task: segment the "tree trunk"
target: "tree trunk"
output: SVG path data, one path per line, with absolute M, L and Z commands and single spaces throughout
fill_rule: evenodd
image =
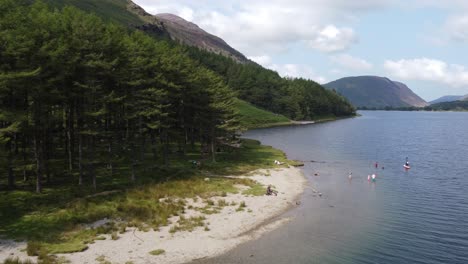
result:
M 108 163 L 108 167 L 110 171 L 111 176 L 112 178 L 114 174 L 113 157 L 113 153 L 112 142 L 112 138 L 109 138 L 108 151 L 109 157 Z
M 194 151 L 195 149 L 195 129 L 193 128 L 191 128 L 190 138 L 191 144 L 191 150 Z
M 36 192 L 41 194 L 42 190 L 42 152 L 40 148 L 41 148 L 40 136 L 36 130 L 34 137 L 34 153 L 36 161 Z
M 73 170 L 73 166 L 74 140 L 74 113 L 73 106 L 71 106 L 69 110 L 67 124 L 67 137 L 68 163 L 69 171 L 71 174 Z
M 44 155 L 43 156 L 43 163 L 44 169 L 46 176 L 46 183 L 49 184 L 51 180 L 50 175 L 50 167 L 49 165 L 50 155 L 51 157 L 50 152 L 52 152 L 52 145 L 50 144 L 50 140 L 49 132 L 48 128 L 44 136 L 43 145 L 42 150 Z
M 27 143 L 25 137 L 23 137 L 22 142 L 22 148 L 23 166 L 23 181 L 26 182 L 30 179 L 29 178 L 27 172 L 27 160 L 26 145 Z
M 79 176 L 78 185 L 80 185 L 80 187 L 83 183 L 83 135 L 80 134 L 79 137 L 78 154 L 78 160 L 79 172 Z
M 210 144 L 212 156 L 212 161 L 215 162 L 216 162 L 216 159 L 215 154 L 216 156 L 215 149 L 215 136 L 214 129 L 211 134 L 211 140 Z
M 11 143 L 9 143 L 11 142 L 7 143 L 8 155 L 7 159 L 8 181 L 8 187 L 9 189 L 13 189 L 15 186 L 15 179 L 13 171 L 13 168 Z
M 168 134 L 167 129 L 164 129 L 162 134 L 163 152 L 163 160 L 164 166 L 168 166 L 168 161 L 169 149 L 169 145 Z
M 94 191 L 98 190 L 97 189 L 97 184 L 95 171 L 94 164 L 94 159 L 95 141 L 94 136 L 91 136 L 90 143 L 90 150 L 88 155 L 89 159 L 89 163 L 88 167 L 89 169 L 89 173 L 92 179 L 92 183 Z
M 157 148 L 157 142 L 156 138 L 154 134 L 154 132 L 152 132 L 151 135 L 151 141 L 152 147 L 153 159 L 156 161 L 158 157 Z

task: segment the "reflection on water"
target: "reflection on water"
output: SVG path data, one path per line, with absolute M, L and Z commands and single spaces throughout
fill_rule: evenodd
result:
M 304 173 L 310 182 L 303 195 L 301 206 L 287 213 L 295 218 L 292 222 L 264 236 L 258 240 L 247 243 L 219 258 L 208 260 L 203 263 L 468 263 L 468 196 L 466 191 L 468 187 L 468 156 L 465 151 L 468 147 L 468 113 L 381 112 L 362 112 L 363 117 L 307 126 L 265 129 L 248 132 L 245 137 L 261 140 L 263 144 L 272 145 L 285 151 L 289 158 L 305 161 Z M 408 156 L 413 167 L 406 172 L 402 166 Z M 375 182 L 366 179 L 372 174 L 377 174 Z M 313 189 L 322 193 L 321 198 Z M 376 160 L 379 164 L 377 169 L 374 165 Z M 353 179 L 348 179 L 351 171 Z

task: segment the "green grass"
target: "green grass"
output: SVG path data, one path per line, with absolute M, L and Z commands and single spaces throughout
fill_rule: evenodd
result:
M 73 6 L 86 12 L 94 13 L 98 16 L 107 21 L 115 22 L 121 24 L 125 26 L 136 25 L 141 25 L 145 22 L 136 15 L 127 10 L 127 0 L 45 0 L 45 2 L 50 4 L 55 7 L 61 8 L 65 6 Z
M 179 220 L 176 225 L 172 226 L 169 231 L 171 233 L 175 233 L 181 231 L 186 231 L 191 232 L 196 229 L 194 228 L 200 227 L 204 227 L 206 218 L 203 216 L 194 217 L 186 218 L 182 216 L 181 216 Z
M 33 262 L 29 260 L 27 260 L 23 261 L 18 258 L 19 257 L 12 258 L 14 257 L 10 257 L 6 259 L 3 262 L 3 264 L 33 264 Z
M 256 183 L 248 189 L 244 191 L 243 192 L 244 195 L 259 196 L 265 195 L 266 191 L 266 187 L 259 183 Z
M 239 113 L 241 126 L 247 129 L 275 126 L 283 125 L 287 125 L 291 124 L 290 120 L 286 117 L 282 115 L 275 114 L 271 112 L 258 108 L 249 103 L 239 99 L 236 102 L 236 107 Z
M 297 167 L 301 167 L 304 166 L 304 162 L 297 160 L 291 160 L 288 164 L 291 166 Z
M 169 225 L 168 219 L 183 212 L 186 205 L 183 199 L 200 197 L 207 200 L 213 197 L 223 197 L 230 193 L 238 193 L 237 185 L 249 186 L 253 195 L 265 191 L 256 182 L 250 179 L 225 178 L 216 176 L 245 174 L 255 169 L 285 167 L 274 165 L 273 160 L 289 163 L 282 151 L 267 146 L 263 146 L 256 140 L 243 140 L 240 148 L 218 153 L 216 163 L 202 158 L 198 147 L 184 157 L 174 154 L 171 158 L 169 167 L 154 167 L 154 162 L 150 160 L 137 168 L 137 183 L 130 183 L 128 167 L 124 161 L 116 165 L 116 174 L 111 180 L 104 169 L 98 171 L 98 189 L 96 194 L 88 184 L 78 188 L 75 181 L 63 182 L 67 177 L 57 178 L 55 185 L 46 185 L 43 194 L 35 194 L 27 184 L 18 186 L 19 190 L 13 191 L 0 191 L 0 235 L 13 239 L 28 240 L 28 254 L 37 255 L 76 252 L 87 250 L 88 244 L 105 234 L 115 234 L 125 232 L 126 226 L 135 226 L 143 230 Z M 94 229 L 84 229 L 83 225 L 106 218 L 111 219 L 122 219 L 124 223 L 119 225 L 111 223 Z M 189 160 L 202 160 L 201 168 L 193 168 Z M 179 223 L 179 229 L 190 229 L 190 223 Z M 210 181 L 204 181 L 205 176 L 210 176 Z M 214 212 L 215 202 L 209 210 Z
M 157 256 L 158 255 L 164 254 L 165 252 L 165 250 L 161 249 L 157 249 L 155 250 L 154 250 L 150 252 L 149 253 L 149 254 Z

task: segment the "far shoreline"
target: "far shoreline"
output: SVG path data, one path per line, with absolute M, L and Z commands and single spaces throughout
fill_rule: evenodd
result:
M 335 121 L 352 118 L 356 118 L 362 116 L 357 113 L 355 115 L 338 117 L 334 117 L 322 118 L 314 120 L 302 120 L 298 121 L 290 120 L 290 122 L 268 123 L 264 124 L 260 124 L 254 127 L 248 127 L 246 131 L 254 130 L 259 129 L 264 129 L 280 127 L 288 127 L 301 126 L 305 126 L 322 123 L 330 122 Z

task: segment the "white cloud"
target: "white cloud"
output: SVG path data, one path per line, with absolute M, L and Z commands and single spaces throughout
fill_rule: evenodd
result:
M 266 55 L 263 55 L 259 56 L 252 56 L 247 58 L 263 66 L 267 67 L 267 66 L 272 64 L 272 60 L 270 56 Z
M 302 78 L 314 80 L 316 82 L 322 84 L 327 82 L 326 78 L 317 74 L 310 66 L 301 64 L 284 64 L 280 65 L 276 64 L 274 64 L 267 67 L 269 68 L 276 71 L 283 77 L 298 78 Z
M 316 33 L 312 39 L 307 41 L 310 47 L 325 52 L 334 52 L 346 50 L 348 48 L 354 43 L 356 42 L 356 36 L 353 29 L 348 27 L 338 28 L 333 25 L 327 25 Z
M 294 64 L 290 63 L 286 64 L 277 64 L 273 63 L 271 57 L 267 55 L 262 55 L 260 56 L 255 56 L 248 58 L 258 63 L 264 67 L 275 71 L 279 73 L 283 77 L 298 78 L 302 78 L 314 80 L 316 82 L 321 84 L 326 83 L 327 79 L 320 75 L 315 72 L 312 67 L 304 64 Z
M 468 69 L 462 65 L 450 64 L 440 60 L 425 58 L 421 58 L 417 59 L 404 59 L 396 61 L 390 60 L 385 61 L 384 67 L 390 75 L 406 80 L 411 80 L 432 81 L 448 85 L 454 87 L 468 86 Z
M 371 70 L 373 67 L 373 65 L 367 61 L 361 58 L 350 56 L 352 55 L 346 54 L 341 54 L 339 55 L 335 55 L 331 57 L 330 58 L 333 63 L 345 68 L 348 69 L 356 71 L 362 71 Z
M 201 0 L 197 1 L 185 0 L 136 0 L 136 3 L 141 5 L 153 14 L 167 12 L 176 14 L 199 25 L 203 29 L 222 38 L 235 48 L 249 56 L 257 56 L 265 51 L 274 52 L 284 51 L 298 43 L 306 43 L 308 47 L 321 52 L 333 52 L 346 50 L 355 43 L 357 34 L 349 25 L 355 22 L 361 13 L 384 8 L 393 1 L 387 0 L 362 0 L 358 1 L 342 0 L 290 0 L 286 2 L 282 0 L 253 0 L 247 1 L 225 0 L 221 1 L 211 0 Z
M 451 16 L 447 21 L 444 28 L 446 33 L 447 31 L 451 39 L 462 42 L 468 42 L 468 14 L 464 14 L 466 15 Z

